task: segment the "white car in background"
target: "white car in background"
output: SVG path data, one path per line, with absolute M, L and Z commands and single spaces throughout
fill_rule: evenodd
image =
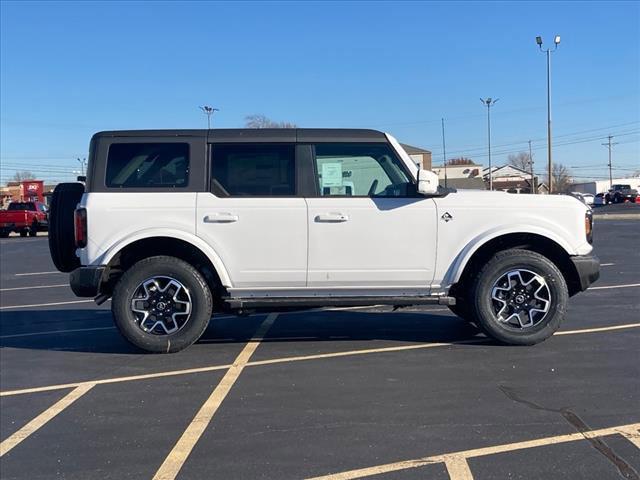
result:
M 588 193 L 583 193 L 581 194 L 586 204 L 592 206 L 590 205 L 594 205 L 595 199 L 595 195 Z
M 595 195 L 593 205 L 596 206 L 602 206 L 606 205 L 606 202 L 605 193 L 599 193 Z

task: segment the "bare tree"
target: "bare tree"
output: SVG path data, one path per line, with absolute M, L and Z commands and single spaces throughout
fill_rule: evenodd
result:
M 559 193 L 566 193 L 570 191 L 570 187 L 572 182 L 572 175 L 570 170 L 565 166 L 561 164 L 557 163 L 552 163 L 552 169 L 553 191 Z M 547 186 L 548 184 L 548 177 L 547 179 Z
M 19 182 L 29 180 L 33 180 L 37 177 L 31 172 L 29 171 L 16 171 L 12 178 L 11 177 L 11 181 L 17 181 Z
M 508 157 L 508 163 L 513 166 L 522 170 L 529 171 L 530 169 L 530 161 L 531 159 L 529 153 L 521 152 L 517 154 L 510 154 Z
M 475 164 L 470 158 L 462 157 L 458 157 L 460 158 L 455 158 L 447 160 L 445 164 L 453 166 L 460 165 L 475 165 Z
M 245 117 L 245 128 L 258 128 L 256 129 L 264 128 L 295 128 L 298 126 L 294 123 L 281 121 L 281 122 L 274 121 L 263 115 L 259 114 L 253 114 Z

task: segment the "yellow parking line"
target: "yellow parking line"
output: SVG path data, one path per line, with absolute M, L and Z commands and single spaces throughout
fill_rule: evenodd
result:
M 473 480 L 473 476 L 469 467 L 467 460 L 463 456 L 459 455 L 448 455 L 444 457 L 444 462 L 448 473 L 451 480 Z
M 640 323 L 630 323 L 632 324 L 614 325 L 616 326 L 600 327 L 574 330 L 560 331 L 557 332 L 553 335 L 570 335 L 588 333 L 594 333 L 598 332 L 611 331 L 623 329 L 634 328 L 640 327 Z
M 69 287 L 69 286 L 68 282 L 64 284 L 46 285 L 40 286 L 16 287 L 0 289 L 0 292 L 14 291 L 23 290 L 28 290 L 37 289 L 50 288 Z
M 636 424 L 635 426 L 625 427 L 620 428 L 620 430 L 627 439 L 632 443 L 640 450 L 640 424 Z
M 302 361 L 379 353 L 424 349 L 460 345 L 481 343 L 489 341 L 488 338 L 479 338 L 452 342 L 426 343 L 368 349 L 362 349 L 302 356 L 282 357 L 271 359 L 247 362 L 247 367 Z M 49 391 L 76 387 L 88 384 L 97 384 L 95 385 L 133 381 L 209 372 L 219 370 L 226 370 L 232 366 L 227 364 L 192 368 L 191 369 L 175 370 L 146 374 L 109 378 L 105 379 L 28 388 L 15 390 L 0 391 L 0 397 Z M 620 330 L 640 327 L 640 322 L 622 325 L 556 332 L 555 335 L 569 335 Z
M 35 304 L 18 305 L 4 306 L 0 307 L 0 310 L 15 309 L 32 308 L 48 306 L 53 306 L 66 305 L 88 303 L 93 303 L 95 300 L 79 300 L 75 301 L 70 301 L 49 303 Z
M 93 384 L 84 384 L 76 388 L 60 400 L 29 422 L 27 424 L 0 443 L 0 457 L 3 456 L 24 440 L 43 426 L 61 412 L 86 393 L 95 385 Z
M 251 340 L 245 346 L 216 388 L 202 406 L 187 428 L 154 476 L 153 480 L 174 480 L 201 436 L 209 424 L 218 409 L 236 381 L 252 355 L 259 345 L 261 340 L 271 327 L 278 315 L 277 313 L 271 313 L 262 323 Z
M 249 362 L 247 366 L 255 366 L 302 361 L 360 355 L 375 353 L 392 352 L 412 350 L 440 347 L 462 344 L 470 344 L 487 342 L 486 338 L 446 343 L 436 343 L 396 346 L 397 347 L 385 347 L 370 349 L 362 349 L 329 353 L 302 356 L 286 357 L 264 360 Z
M 615 285 L 605 286 L 601 286 L 591 287 L 587 290 L 597 290 L 608 289 L 625 288 L 636 287 L 640 287 L 640 283 L 637 283 L 633 284 Z
M 548 437 L 532 440 L 473 449 L 391 463 L 316 477 L 307 480 L 348 480 L 424 466 L 430 464 L 444 462 L 450 474 L 452 479 L 472 479 L 471 473 L 468 468 L 467 459 L 526 449 L 543 446 L 552 445 L 605 436 L 619 434 L 632 441 L 637 445 L 634 440 L 638 440 L 638 429 L 640 429 L 640 423 L 637 423 L 589 431 Z M 467 476 L 453 476 L 448 468 L 450 464 L 454 473 Z M 468 472 L 465 472 L 460 459 L 464 460 Z

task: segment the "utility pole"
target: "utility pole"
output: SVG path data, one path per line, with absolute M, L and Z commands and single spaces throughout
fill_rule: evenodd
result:
M 445 137 L 445 133 L 444 118 L 441 119 L 442 123 L 442 134 L 443 156 L 443 164 L 444 168 L 445 184 L 445 188 L 447 188 L 448 179 L 447 178 L 447 167 L 446 150 Z
M 207 128 L 210 129 L 211 127 L 211 116 L 212 116 L 214 112 L 219 111 L 219 109 L 206 105 L 198 107 L 207 115 Z
M 489 182 L 490 190 L 493 190 L 493 182 L 492 177 L 493 177 L 491 153 L 491 129 L 490 112 L 490 108 L 500 99 L 493 99 L 490 97 L 486 99 L 480 99 L 483 104 L 487 106 L 487 117 L 488 139 L 489 177 Z
M 560 42 L 560 36 L 556 35 L 554 38 L 554 47 L 552 51 L 551 48 L 543 49 L 543 41 L 541 36 L 536 36 L 536 42 L 541 51 L 546 52 L 547 64 L 547 111 L 548 159 L 548 183 L 549 193 L 552 194 L 552 146 L 551 123 L 551 53 L 556 50 Z
M 612 142 L 613 136 L 610 135 L 606 138 L 608 138 L 608 142 L 606 143 L 602 143 L 602 145 L 608 148 L 608 163 L 610 182 L 610 187 L 611 189 L 613 184 L 612 181 L 612 146 L 617 144 L 617 142 L 613 143 Z
M 532 141 L 530 140 L 528 141 L 529 149 L 529 162 L 531 177 L 531 186 L 532 190 L 531 193 L 536 195 L 537 191 L 535 183 L 535 182 L 533 162 L 532 149 L 531 145 Z

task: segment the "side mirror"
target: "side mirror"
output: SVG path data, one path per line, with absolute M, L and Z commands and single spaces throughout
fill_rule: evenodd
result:
M 433 195 L 438 193 L 439 179 L 438 175 L 431 171 L 421 169 L 418 172 L 418 181 L 417 188 L 419 193 L 423 195 Z

